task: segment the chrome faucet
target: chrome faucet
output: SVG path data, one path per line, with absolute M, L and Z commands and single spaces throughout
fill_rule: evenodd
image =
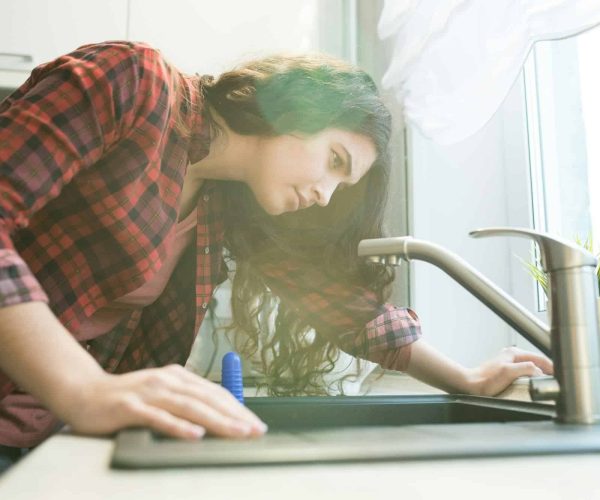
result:
M 542 269 L 548 274 L 550 328 L 542 322 L 464 260 L 440 246 L 429 242 L 408 237 L 383 238 L 362 240 L 358 247 L 358 256 L 389 265 L 398 265 L 398 259 L 426 261 L 440 268 L 470 292 L 544 353 L 550 356 L 554 363 L 554 377 L 531 378 L 529 389 L 532 400 L 556 400 L 557 422 L 572 424 L 600 424 L 600 332 L 597 307 L 598 283 L 595 271 L 597 260 L 591 253 L 567 241 L 535 231 L 524 229 L 499 227 L 476 230 L 469 233 L 473 237 L 503 235 L 527 237 L 537 242 L 540 248 Z

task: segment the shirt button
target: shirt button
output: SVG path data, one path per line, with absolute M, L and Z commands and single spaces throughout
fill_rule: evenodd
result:
M 205 254 L 209 254 L 210 250 L 208 246 L 204 248 L 204 252 Z
M 202 303 L 201 307 L 204 309 L 206 309 L 208 305 L 205 301 L 204 303 Z
M 204 195 L 203 197 L 203 201 L 208 202 L 210 198 L 210 196 L 208 195 Z

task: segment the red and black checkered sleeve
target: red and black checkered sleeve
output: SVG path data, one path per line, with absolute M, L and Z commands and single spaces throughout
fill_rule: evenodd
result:
M 378 301 L 375 293 L 363 287 L 334 282 L 318 269 L 287 261 L 260 265 L 260 269 L 269 287 L 275 294 L 313 327 L 318 334 L 326 336 L 330 341 L 349 354 L 381 364 L 385 368 L 403 370 L 407 365 L 410 354 L 410 345 L 421 337 L 420 321 L 414 311 Z
M 25 263 L 15 251 L 10 235 L 20 228 L 26 227 L 31 216 L 59 194 L 64 187 L 82 170 L 94 164 L 117 140 L 134 119 L 140 69 L 132 46 L 123 43 L 84 46 L 71 53 L 36 68 L 24 84 L 0 104 L 0 307 L 36 300 L 47 301 L 47 297 Z

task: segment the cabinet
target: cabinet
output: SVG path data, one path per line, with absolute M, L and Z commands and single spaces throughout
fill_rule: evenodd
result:
M 191 73 L 208 73 L 216 75 L 242 61 L 267 54 L 281 52 L 302 52 L 323 50 L 343 57 L 343 6 L 341 0 L 322 2 L 315 0 L 256 0 L 249 2 L 234 0 L 221 0 L 217 2 L 200 0 L 2 0 L 0 4 L 0 87 L 13 87 L 25 79 L 33 67 L 70 51 L 83 44 L 108 40 L 125 39 L 145 42 L 160 49 L 171 62 L 184 71 Z
M 269 53 L 318 50 L 319 45 L 318 0 L 255 0 L 251 2 L 235 0 L 221 0 L 217 2 L 190 0 L 130 0 L 129 36 L 131 40 L 144 41 L 160 49 L 167 58 L 180 69 L 189 73 L 210 74 L 216 75 L 242 61 Z
M 0 70 L 6 72 L 29 72 L 33 67 L 70 51 L 86 43 L 115 39 L 125 39 L 127 35 L 127 20 L 128 0 L 24 0 L 2 0 L 0 7 Z

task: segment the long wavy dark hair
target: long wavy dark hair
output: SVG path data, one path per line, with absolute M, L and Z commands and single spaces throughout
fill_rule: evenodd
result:
M 318 206 L 279 216 L 270 216 L 259 206 L 249 188 L 243 183 L 223 182 L 226 204 L 225 244 L 235 262 L 232 297 L 234 344 L 237 350 L 254 362 L 254 369 L 264 376 L 263 383 L 270 395 L 321 395 L 330 393 L 334 383 L 343 395 L 343 382 L 349 377 L 358 376 L 361 370 L 360 360 L 355 374 L 349 374 L 327 385 L 324 376 L 334 370 L 340 351 L 326 336 L 315 332 L 294 306 L 276 297 L 268 287 L 260 271 L 262 263 L 283 261 L 290 258 L 339 282 L 363 286 L 375 292 L 382 303 L 389 295 L 389 285 L 394 278 L 392 269 L 366 263 L 357 257 L 357 244 L 362 239 L 383 236 L 382 222 L 387 196 L 390 163 L 388 149 L 391 127 L 390 113 L 382 101 L 374 81 L 362 70 L 332 57 L 316 55 L 280 55 L 252 61 L 222 75 L 216 80 L 205 76 L 198 81 L 204 102 L 204 112 L 214 137 L 220 131 L 213 118 L 214 111 L 224 119 L 228 127 L 239 134 L 271 136 L 293 133 L 315 134 L 329 127 L 359 133 L 371 139 L 377 150 L 376 162 L 356 185 L 335 193 L 327 207 Z

